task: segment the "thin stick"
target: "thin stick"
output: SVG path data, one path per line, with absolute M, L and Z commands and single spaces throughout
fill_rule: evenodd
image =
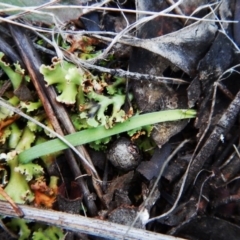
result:
M 142 74 L 135 72 L 131 72 L 120 69 L 113 69 L 107 68 L 100 66 L 95 65 L 91 63 L 89 63 L 78 58 L 73 54 L 67 53 L 69 52 L 64 51 L 64 55 L 67 60 L 71 61 L 77 65 L 83 67 L 87 69 L 91 69 L 96 70 L 100 72 L 105 72 L 110 74 L 114 76 L 123 77 L 136 80 L 144 80 L 155 81 L 160 83 L 173 84 L 189 84 L 189 82 L 183 80 L 178 78 L 173 78 L 161 76 L 152 75 L 148 74 Z
M 240 160 L 240 154 L 238 150 L 238 149 L 234 143 L 233 146 L 235 150 L 235 151 L 237 154 Z
M 176 154 L 189 140 L 187 139 L 183 141 L 173 152 L 167 159 L 164 163 L 162 167 L 158 177 L 155 182 L 153 188 L 150 193 L 149 196 L 151 196 L 151 195 L 157 186 L 158 182 L 160 179 L 163 172 L 165 168 L 169 162 Z M 165 217 L 171 213 L 176 207 L 179 201 L 182 194 L 184 183 L 183 181 L 183 186 L 181 186 L 181 188 L 179 192 L 178 196 L 173 205 L 171 209 L 165 213 L 159 216 L 150 219 L 146 222 L 148 223 L 161 218 Z
M 203 196 L 202 191 L 203 193 L 203 189 L 205 185 L 210 178 L 214 177 L 214 173 L 212 171 L 212 174 L 206 178 L 203 182 L 201 186 L 199 195 L 197 204 L 196 205 L 196 212 L 198 212 L 200 204 L 201 199 Z M 209 199 L 207 199 L 208 201 L 209 203 Z
M 176 14 L 184 16 L 184 14 L 181 9 L 177 6 L 174 10 L 174 11 Z M 173 5 L 176 3 L 172 0 L 165 0 L 169 3 L 167 4 Z
M 120 12 L 136 14 L 153 15 L 159 14 L 159 12 L 149 11 L 140 10 L 126 9 L 120 8 L 120 9 L 108 7 L 93 6 L 95 5 L 90 6 L 70 5 L 56 5 L 54 6 L 47 6 L 43 8 L 48 10 L 67 9 L 82 9 L 84 14 L 88 13 L 90 11 L 98 11 L 96 10 L 107 11 Z M 3 3 L 0 3 L 0 6 L 7 7 L 9 8 L 0 9 L 1 10 L 5 12 L 23 10 L 35 13 L 39 13 L 40 12 L 35 9 L 38 9 L 38 6 L 28 7 L 21 7 Z M 201 18 L 188 16 L 183 15 L 179 10 L 179 14 L 163 13 L 162 16 L 167 16 L 171 17 L 187 19 L 196 20 L 201 20 Z M 232 23 L 234 22 L 236 23 L 238 21 L 228 20 L 219 20 L 222 22 Z M 212 21 L 214 20 L 206 19 L 204 21 Z
M 11 20 L 18 18 L 22 16 L 30 13 L 34 10 L 38 10 L 46 7 L 47 6 L 54 4 L 60 1 L 58 0 L 53 0 L 51 1 L 46 3 L 35 7 L 35 8 L 27 10 L 23 11 L 25 12 L 20 13 L 7 17 L 9 19 L 13 19 Z
M 129 228 L 126 226 L 92 218 L 89 218 L 74 214 L 43 209 L 36 208 L 24 205 L 19 205 L 24 214 L 24 219 L 32 221 L 42 222 L 48 225 L 52 225 L 72 231 L 77 232 L 81 232 L 87 234 L 92 235 L 106 239 L 123 240 L 123 233 Z M 144 239 L 147 240 L 153 239 L 158 240 L 179 240 L 184 239 L 161 234 L 148 231 L 141 229 L 132 228 L 128 235 L 127 239 L 130 240 Z M 6 216 L 17 217 L 17 214 L 12 209 L 7 202 L 0 201 L 0 214 Z
M 0 195 L 2 195 L 8 202 L 12 207 L 16 213 L 18 217 L 22 217 L 24 215 L 22 211 L 21 212 L 21 208 L 19 208 L 10 196 L 6 193 L 2 187 L 0 187 Z
M 197 146 L 196 146 L 193 154 L 192 157 L 193 158 L 195 157 L 195 153 L 197 152 L 199 147 L 202 143 L 202 142 L 208 131 L 211 124 L 213 114 L 216 100 L 217 84 L 214 84 L 214 88 L 211 107 L 210 113 L 208 118 L 207 125 L 205 128 L 203 133 L 198 141 Z
M 154 15 L 146 17 L 144 17 L 140 19 L 134 23 L 130 25 L 124 29 L 120 32 L 119 33 L 119 34 L 114 37 L 112 41 L 106 49 L 100 55 L 93 59 L 93 61 L 95 61 L 99 59 L 104 58 L 113 46 L 123 35 L 127 33 L 133 29 L 138 27 L 140 25 L 144 23 L 148 22 L 161 15 L 162 14 L 166 13 L 171 11 L 180 4 L 181 4 L 183 0 L 179 0 L 173 5 L 167 8 L 159 13 L 157 13 Z
M 185 16 L 168 13 L 158 13 L 155 17 L 159 16 L 176 18 L 194 20 L 199 21 L 203 21 L 219 23 L 219 22 L 224 23 L 236 23 L 239 21 L 223 20 L 208 19 L 204 18 L 205 19 L 195 17 Z M 52 33 L 52 29 L 40 28 L 41 27 L 32 26 L 25 24 L 13 21 L 13 20 L 6 18 L 0 17 L 0 22 L 5 22 L 13 24 L 19 26 L 35 31 L 46 33 Z M 54 14 L 47 12 L 43 12 L 35 10 L 32 10 L 33 13 L 35 13 L 43 15 L 48 15 L 52 17 L 54 22 L 56 21 L 56 18 Z M 66 6 L 69 8 L 76 8 L 76 6 Z M 122 11 L 127 12 L 129 11 L 122 9 L 121 9 Z M 119 9 L 115 9 L 115 11 L 120 11 Z M 157 14 L 156 13 L 152 13 L 153 16 Z M 135 24 L 141 24 L 136 22 L 135 22 Z M 60 32 L 64 32 L 62 29 Z M 64 6 L 63 7 L 64 9 Z

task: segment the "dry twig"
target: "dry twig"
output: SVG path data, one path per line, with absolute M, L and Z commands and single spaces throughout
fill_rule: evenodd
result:
M 123 239 L 123 234 L 127 229 L 129 227 L 101 220 L 89 218 L 78 215 L 71 214 L 63 212 L 41 209 L 36 208 L 24 205 L 19 205 L 19 206 L 24 214 L 24 219 L 32 221 L 42 222 L 48 225 L 52 225 L 57 226 L 64 229 L 76 232 L 80 232 L 99 237 L 102 237 L 106 239 L 114 239 L 118 240 Z M 128 235 L 125 239 L 134 240 L 140 239 L 149 240 L 153 239 L 158 240 L 181 240 L 181 238 L 174 237 L 143 230 L 141 229 L 132 228 Z M 0 201 L 0 214 L 6 216 L 17 217 L 16 212 L 11 208 L 7 202 Z

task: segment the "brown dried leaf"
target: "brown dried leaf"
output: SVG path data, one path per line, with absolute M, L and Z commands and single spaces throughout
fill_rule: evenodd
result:
M 125 40 L 125 42 L 135 47 L 140 47 L 147 50 L 160 55 L 174 64 L 188 74 L 192 76 L 195 72 L 199 61 L 205 54 L 213 40 L 217 31 L 217 27 L 215 23 L 205 21 L 201 21 L 193 24 L 178 31 L 162 36 L 154 38 L 148 39 Z
M 103 197 L 106 203 L 106 205 L 110 205 L 109 204 L 112 200 L 115 190 L 119 190 L 122 189 L 124 190 L 129 188 L 129 185 L 133 178 L 134 174 L 134 172 L 132 171 L 129 172 L 119 177 L 118 177 L 111 182 L 106 192 L 108 193 L 103 196 Z

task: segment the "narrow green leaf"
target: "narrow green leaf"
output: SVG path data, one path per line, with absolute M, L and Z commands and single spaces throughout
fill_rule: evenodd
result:
M 149 113 L 135 116 L 129 119 L 122 123 L 117 123 L 113 128 L 107 129 L 103 126 L 98 127 L 85 130 L 68 135 L 65 136 L 65 139 L 71 143 L 72 145 L 76 146 L 88 143 L 104 138 L 124 132 L 140 127 L 148 125 L 155 124 L 161 122 L 181 120 L 181 119 L 196 118 L 196 110 L 185 110 L 179 109 L 177 110 L 168 110 L 156 112 Z M 46 155 L 62 150 L 66 149 L 69 147 L 59 139 L 54 139 L 35 146 L 29 149 L 24 151 L 19 154 L 19 161 L 22 163 L 27 163 L 41 156 Z

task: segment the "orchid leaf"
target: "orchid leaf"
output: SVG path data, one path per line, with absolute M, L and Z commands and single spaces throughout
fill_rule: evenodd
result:
M 104 138 L 111 136 L 134 129 L 139 127 L 144 126 L 155 124 L 160 122 L 173 121 L 184 119 L 195 118 L 196 116 L 196 110 L 185 110 L 179 109 L 177 110 L 168 110 L 156 112 L 149 113 L 135 116 L 130 118 L 123 122 L 115 124 L 114 127 L 107 129 L 103 126 L 88 129 L 65 136 L 66 140 L 73 145 L 76 146 L 88 143 Z M 19 156 L 19 161 L 22 163 L 27 163 L 36 158 L 56 152 L 62 150 L 69 148 L 66 144 L 59 139 L 54 139 L 35 146 L 20 153 Z

